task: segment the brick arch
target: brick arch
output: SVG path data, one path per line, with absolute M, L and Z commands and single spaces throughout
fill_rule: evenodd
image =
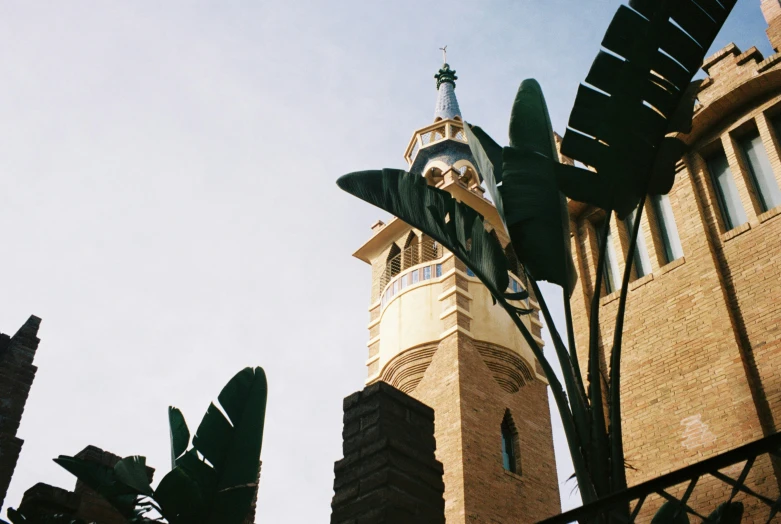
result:
M 490 371 L 495 381 L 501 388 L 509 393 L 516 393 L 527 384 L 534 380 L 534 376 L 529 365 L 516 352 L 498 345 L 479 341 L 475 341 L 474 344 L 487 367 Z
M 436 343 L 427 343 L 406 350 L 392 358 L 385 366 L 379 379 L 408 394 L 415 390 L 432 361 L 435 353 L 438 347 Z
M 747 114 L 746 107 L 766 101 L 769 97 L 776 96 L 781 88 L 781 70 L 774 70 L 755 76 L 725 92 L 718 98 L 710 102 L 694 114 L 691 133 L 678 136 L 690 146 L 695 144 L 712 130 L 719 127 L 724 123 L 728 123 L 733 115 L 738 114 L 742 115 Z M 733 96 L 733 92 L 740 90 L 740 96 Z

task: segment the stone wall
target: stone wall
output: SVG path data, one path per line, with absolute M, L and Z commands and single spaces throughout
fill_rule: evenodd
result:
M 37 368 L 32 364 L 39 341 L 37 334 L 41 319 L 31 316 L 12 338 L 0 333 L 0 508 L 2 506 L 24 442 L 17 435 L 27 398 L 33 382 Z

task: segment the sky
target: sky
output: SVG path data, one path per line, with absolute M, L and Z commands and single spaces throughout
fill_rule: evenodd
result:
M 441 64 L 440 46 L 448 45 L 448 60 L 459 76 L 456 91 L 464 118 L 504 142 L 514 92 L 524 78 L 536 77 L 544 89 L 555 130 L 563 133 L 572 104 L 619 0 L 357 1 L 226 2 L 173 0 L 158 2 L 0 0 L 0 331 L 12 335 L 32 313 L 42 318 L 36 376 L 18 435 L 25 443 L 5 504 L 16 508 L 25 490 L 40 481 L 72 490 L 76 479 L 50 460 L 60 454 L 73 455 L 90 443 L 119 455 L 145 454 L 160 480 L 170 467 L 166 406 L 181 407 L 193 433 L 209 403 L 236 372 L 247 366 L 263 366 L 270 382 L 257 521 L 280 523 L 326 522 L 330 514 L 334 462 L 341 458 L 342 398 L 364 386 L 371 268 L 350 256 L 370 235 L 370 224 L 388 215 L 338 190 L 334 182 L 340 174 L 363 169 L 405 166 L 402 154 L 414 130 L 432 122 L 436 93 L 433 75 Z M 733 41 L 744 51 L 755 44 L 766 56 L 770 53 L 758 0 L 740 0 L 710 53 Z M 565 447 L 559 429 L 555 437 L 565 508 L 574 505 Z M 560 294 L 547 287 L 550 303 Z

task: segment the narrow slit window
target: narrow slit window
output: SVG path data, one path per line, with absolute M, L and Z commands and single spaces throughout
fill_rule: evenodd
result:
M 781 204 L 781 191 L 775 178 L 770 162 L 758 131 L 755 131 L 739 140 L 739 147 L 742 153 L 751 178 L 752 184 L 757 196 L 762 212 L 769 210 Z
M 711 157 L 707 160 L 707 167 L 712 177 L 717 196 L 720 206 L 726 229 L 730 230 L 748 221 L 747 220 L 727 158 L 722 150 L 715 155 Z
M 668 195 L 652 195 L 651 200 L 657 227 L 662 244 L 662 250 L 660 250 L 665 264 L 669 263 L 682 257 L 683 253 L 677 228 Z
M 508 471 L 518 474 L 521 474 L 517 445 L 517 436 L 514 424 L 508 410 L 508 412 L 506 412 L 501 425 L 501 444 L 503 468 Z
M 633 262 L 637 279 L 651 273 L 650 258 L 646 246 L 641 223 L 641 228 L 638 234 L 635 250 L 633 256 Z M 627 238 L 631 239 L 637 214 L 637 208 L 632 213 L 625 218 L 624 223 L 627 233 Z

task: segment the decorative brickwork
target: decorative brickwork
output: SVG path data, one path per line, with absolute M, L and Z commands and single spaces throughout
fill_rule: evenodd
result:
M 336 463 L 331 522 L 337 524 L 445 524 L 442 473 L 442 464 L 435 459 L 434 414 L 432 409 L 384 382 L 379 382 L 344 399 L 343 459 Z
M 669 263 L 665 258 L 663 237 L 654 207 L 648 202 L 641 229 L 648 251 L 652 273 L 629 284 L 622 367 L 622 413 L 629 484 L 639 483 L 778 431 L 781 426 L 781 307 L 778 290 L 781 279 L 781 217 L 781 207 L 764 211 L 741 140 L 749 134 L 758 133 L 776 184 L 781 184 L 780 127 L 774 124 L 781 111 L 781 53 L 765 59 L 755 47 L 743 53 L 732 43 L 704 61 L 703 68 L 708 74 L 700 91 L 691 134 L 684 138 L 691 147 L 679 167 L 669 201 L 684 255 Z M 596 244 L 592 222 L 600 219 L 599 212 L 571 201 L 573 251 L 577 256 L 579 286 L 571 299 L 580 360 L 586 363 L 589 305 L 596 266 Z M 739 202 L 748 220 L 729 229 L 707 160 L 718 154 L 724 154 Z M 777 497 L 778 483 L 772 464 L 766 459 L 753 469 L 748 483 L 759 492 Z M 603 345 L 612 340 L 618 292 L 601 297 L 600 334 Z M 781 40 L 781 5 L 778 0 L 763 0 L 762 8 L 770 25 L 768 35 L 776 48 Z M 621 272 L 626 262 L 625 243 L 620 242 L 622 225 L 612 219 L 614 246 Z M 711 494 L 705 489 L 696 491 L 690 505 L 708 514 Z M 604 351 L 601 366 L 607 374 Z
M 23 413 L 26 401 L 34 379 L 37 368 L 32 364 L 39 342 L 37 335 L 40 319 L 32 315 L 12 338 L 0 333 L 0 507 L 2 507 L 24 441 L 16 436 Z

